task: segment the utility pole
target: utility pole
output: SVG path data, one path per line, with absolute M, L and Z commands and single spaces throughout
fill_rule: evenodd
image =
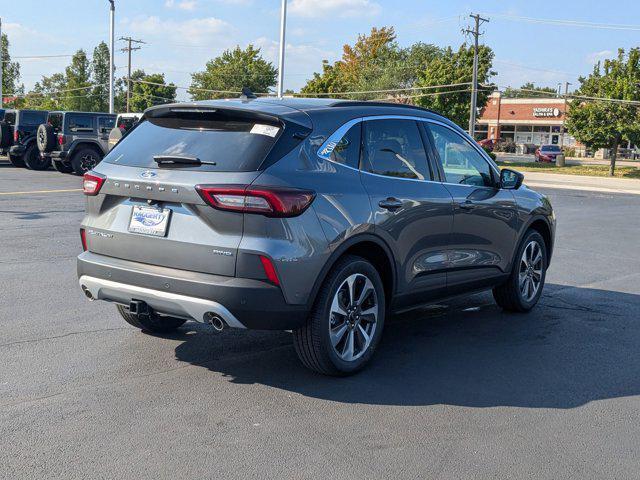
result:
M 560 139 L 560 146 L 561 150 L 564 146 L 565 134 L 565 127 L 567 107 L 567 101 L 569 86 L 572 85 L 569 81 L 565 82 L 564 100 L 564 104 L 563 119 L 561 129 L 562 129 Z
M 4 62 L 1 38 L 2 40 L 2 21 L 0 17 L 0 108 L 4 108 L 3 86 L 3 72 Z
M 284 78 L 285 48 L 286 26 L 287 4 L 287 0 L 282 0 L 281 15 L 280 42 L 280 48 L 278 76 L 277 95 L 278 98 L 282 98 L 284 91 L 284 84 L 283 86 Z
M 128 46 L 120 50 L 120 51 L 128 53 L 128 67 L 127 84 L 128 82 L 127 91 L 127 103 L 126 105 L 127 113 L 130 113 L 130 103 L 132 83 L 131 80 L 132 55 L 132 51 L 139 50 L 143 47 L 138 46 L 134 48 L 133 44 L 145 44 L 146 42 L 139 40 L 134 39 L 130 37 L 122 37 L 118 40 L 120 40 L 128 42 Z
M 471 15 L 469 16 L 475 20 L 474 30 L 466 29 L 462 32 L 473 35 L 474 39 L 474 49 L 473 72 L 471 99 L 471 108 L 469 124 L 469 135 L 473 138 L 475 138 L 475 127 L 477 111 L 478 76 L 479 50 L 479 38 L 482 33 L 480 33 L 480 26 L 484 23 L 489 21 L 489 19 L 482 18 L 479 14 Z
M 114 29 L 115 21 L 115 0 L 109 0 L 110 6 L 110 50 L 109 73 L 109 113 L 114 113 L 114 69 L 115 71 L 114 62 L 114 46 L 115 42 L 114 37 L 115 27 Z

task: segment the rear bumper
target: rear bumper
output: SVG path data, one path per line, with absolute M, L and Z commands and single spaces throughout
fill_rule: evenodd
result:
M 78 258 L 77 268 L 80 285 L 90 292 L 93 298 L 127 305 L 134 299 L 145 301 L 150 307 L 159 312 L 203 322 L 206 313 L 214 313 L 223 318 L 230 327 L 266 330 L 287 330 L 299 328 L 307 321 L 308 309 L 304 306 L 287 304 L 280 289 L 264 281 L 199 273 L 149 265 L 104 256 L 85 251 Z
M 21 156 L 25 154 L 26 148 L 24 145 L 14 145 L 9 148 L 9 154 L 13 156 Z
M 67 156 L 67 152 L 65 151 L 54 151 L 47 153 L 43 153 L 43 156 L 48 157 L 49 157 L 53 160 L 64 160 Z

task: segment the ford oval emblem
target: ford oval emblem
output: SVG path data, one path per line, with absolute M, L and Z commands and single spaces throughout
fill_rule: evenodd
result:
M 154 172 L 150 170 L 146 170 L 140 174 L 140 177 L 148 179 L 157 177 L 157 173 Z

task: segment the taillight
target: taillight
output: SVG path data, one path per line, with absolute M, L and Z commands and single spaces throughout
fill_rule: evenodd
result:
M 276 272 L 275 268 L 271 259 L 265 256 L 260 255 L 259 257 L 266 275 L 269 281 L 275 285 L 280 285 L 280 282 Z
M 94 196 L 98 194 L 102 186 L 106 179 L 106 177 L 96 175 L 96 174 L 85 173 L 83 179 L 83 194 L 90 196 Z
M 16 129 L 14 132 L 14 142 L 18 142 L 19 140 L 19 133 Z
M 219 186 L 197 185 L 196 190 L 205 202 L 216 209 L 246 213 L 254 213 L 277 218 L 292 217 L 300 215 L 308 208 L 315 198 L 315 192 L 311 191 L 292 188 L 252 186 Z
M 63 134 L 59 134 L 58 137 L 58 144 L 61 146 L 65 144 L 66 140 L 65 135 Z
M 84 228 L 81 228 L 80 231 L 81 240 L 82 244 L 83 251 L 87 251 L 88 250 L 86 236 L 86 232 Z

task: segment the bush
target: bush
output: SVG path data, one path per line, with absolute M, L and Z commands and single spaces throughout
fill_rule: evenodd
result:
M 515 153 L 516 151 L 516 145 L 514 141 L 509 139 L 505 140 L 503 140 L 498 142 L 494 148 L 494 151 L 498 152 L 511 153 Z
M 566 157 L 576 157 L 576 151 L 575 147 L 563 147 L 563 153 L 565 156 Z
M 491 159 L 495 161 L 497 157 L 496 156 L 496 155 L 492 150 L 485 146 L 482 146 L 483 149 Z

